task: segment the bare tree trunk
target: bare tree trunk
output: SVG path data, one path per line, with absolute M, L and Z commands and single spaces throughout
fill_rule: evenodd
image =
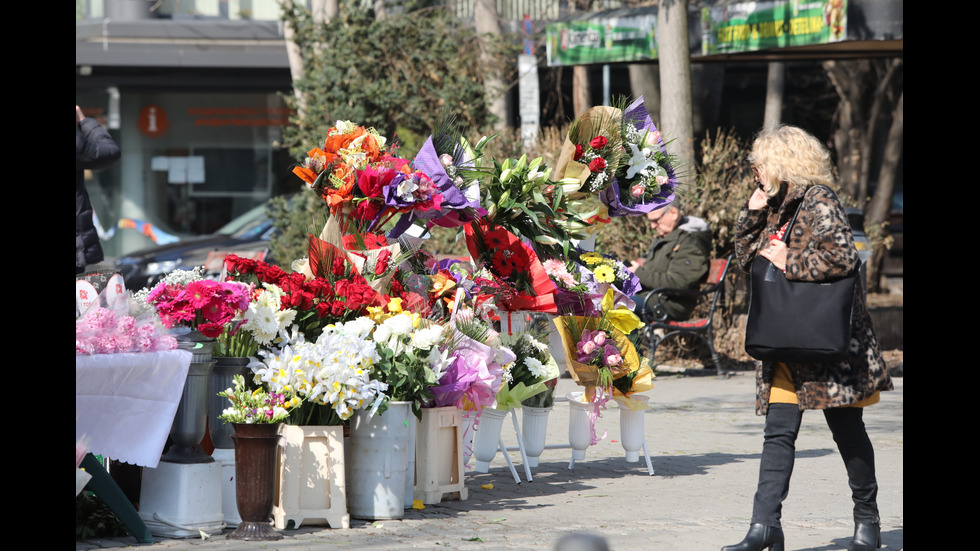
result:
M 499 66 L 500 60 L 496 59 L 491 42 L 500 38 L 502 34 L 496 6 L 496 0 L 475 0 L 474 15 L 476 30 L 481 39 L 482 61 L 485 70 L 484 83 L 486 102 L 491 113 L 498 120 L 495 124 L 496 129 L 503 129 L 507 124 L 507 108 L 506 89 Z
M 574 116 L 576 119 L 592 106 L 589 74 L 588 73 L 588 66 L 584 65 L 575 65 L 573 68 L 572 95 Z
M 295 82 L 303 78 L 305 70 L 305 63 L 300 49 L 295 40 L 295 30 L 290 22 L 291 18 L 285 18 L 284 23 L 284 39 L 286 43 L 287 57 L 290 68 L 291 80 Z M 339 13 L 339 0 L 312 0 L 312 12 L 314 20 L 318 23 L 327 23 Z M 297 102 L 298 118 L 302 118 L 306 103 L 305 98 L 300 90 L 294 88 L 293 92 Z M 280 7 L 284 13 L 292 13 L 296 8 L 293 0 L 280 0 Z M 322 54 L 319 47 L 315 50 L 317 55 Z
M 773 130 L 781 124 L 785 75 L 785 63 L 781 62 L 769 62 L 768 67 L 767 89 L 763 127 L 767 130 Z
M 630 80 L 632 97 L 635 99 L 641 96 L 644 98 L 644 103 L 646 108 L 649 113 L 659 114 L 660 110 L 660 90 L 659 67 L 652 64 L 630 64 L 628 68 Z
M 661 130 L 668 139 L 673 139 L 672 148 L 684 179 L 694 180 L 696 167 L 694 156 L 693 127 L 690 56 L 688 38 L 687 9 L 688 0 L 660 0 L 657 27 L 661 90 Z
M 857 200 L 858 206 L 863 208 L 867 199 L 870 177 L 871 157 L 877 125 L 885 111 L 894 99 L 893 88 L 903 63 L 901 59 L 895 59 L 887 62 L 864 60 L 827 61 L 822 64 L 840 99 L 837 115 L 837 127 L 834 133 L 834 144 L 838 154 L 838 164 L 842 189 Z
M 904 144 L 904 117 L 903 113 L 904 91 L 898 98 L 897 104 L 892 114 L 892 123 L 889 131 L 882 164 L 879 175 L 877 187 L 869 205 L 866 226 L 878 232 L 886 220 L 891 207 L 898 167 L 903 154 Z M 872 255 L 868 265 L 868 275 L 869 291 L 879 291 L 881 287 L 881 281 L 880 272 L 883 264 L 885 249 L 881 239 L 872 239 Z

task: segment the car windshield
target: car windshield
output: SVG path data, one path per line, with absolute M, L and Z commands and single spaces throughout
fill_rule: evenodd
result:
M 257 238 L 270 228 L 271 223 L 271 219 L 267 216 L 266 211 L 269 203 L 264 203 L 253 208 L 232 220 L 222 227 L 215 233 L 219 234 L 230 235 L 236 238 L 241 239 Z

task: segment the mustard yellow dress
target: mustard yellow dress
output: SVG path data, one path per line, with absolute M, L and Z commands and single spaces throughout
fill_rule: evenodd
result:
M 773 377 L 770 392 L 769 403 L 779 403 L 798 404 L 798 400 L 795 389 L 791 372 L 786 364 L 781 362 L 776 362 L 774 366 Z M 856 403 L 846 407 L 864 407 L 872 405 L 876 403 L 880 400 L 880 391 L 876 391 L 874 394 Z

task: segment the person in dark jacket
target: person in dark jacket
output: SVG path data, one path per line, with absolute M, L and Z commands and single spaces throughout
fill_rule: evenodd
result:
M 81 109 L 76 104 L 76 275 L 84 273 L 86 265 L 102 261 L 104 257 L 99 237 L 93 222 L 93 210 L 85 184 L 85 170 L 105 168 L 118 161 L 121 151 L 106 129 L 94 119 L 85 117 Z
M 700 218 L 684 215 L 676 201 L 666 207 L 648 213 L 647 217 L 657 234 L 648 253 L 628 267 L 636 273 L 644 291 L 634 297 L 639 315 L 647 320 L 652 313 L 644 311 L 648 294 L 652 289 L 665 288 L 696 289 L 707 275 L 710 263 L 711 233 L 706 222 Z M 679 321 L 688 319 L 696 305 L 696 298 L 669 297 L 665 295 L 659 301 L 664 307 L 669 320 Z

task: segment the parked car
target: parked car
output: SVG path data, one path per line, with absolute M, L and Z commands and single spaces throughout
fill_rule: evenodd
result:
M 203 265 L 209 275 L 216 276 L 220 273 L 225 257 L 230 254 L 251 258 L 268 260 L 269 243 L 274 231 L 273 220 L 267 216 L 267 203 L 258 206 L 234 219 L 211 235 L 192 238 L 139 250 L 115 259 L 116 269 L 124 278 L 127 289 L 134 290 L 154 285 L 168 272 L 180 269 L 188 270 Z

